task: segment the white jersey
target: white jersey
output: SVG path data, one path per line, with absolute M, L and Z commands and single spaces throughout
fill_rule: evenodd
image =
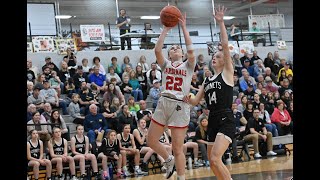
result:
M 178 99 L 182 100 L 184 96 L 189 94 L 191 86 L 191 81 L 194 70 L 196 63 L 191 67 L 188 65 L 188 61 L 183 62 L 181 61 L 172 63 L 172 62 L 166 59 L 165 58 L 165 62 L 162 68 L 162 84 L 164 91 L 160 94 L 167 96 Z

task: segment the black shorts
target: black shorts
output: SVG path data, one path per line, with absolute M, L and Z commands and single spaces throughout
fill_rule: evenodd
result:
M 236 130 L 236 127 L 234 117 L 232 112 L 230 111 L 232 110 L 225 110 L 227 111 L 222 111 L 218 113 L 210 112 L 208 119 L 208 128 L 207 132 L 208 136 L 208 141 L 210 142 L 214 142 L 216 137 L 217 133 L 221 133 L 227 136 L 232 140 L 234 138 Z

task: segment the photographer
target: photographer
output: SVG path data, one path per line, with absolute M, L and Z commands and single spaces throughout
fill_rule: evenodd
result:
M 67 55 L 63 57 L 63 60 L 67 63 L 69 70 L 69 72 L 72 78 L 74 76 L 76 71 L 77 65 L 77 59 L 73 52 L 72 53 L 71 48 L 67 48 Z

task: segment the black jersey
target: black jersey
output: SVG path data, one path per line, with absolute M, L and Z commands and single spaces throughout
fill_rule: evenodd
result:
M 28 141 L 30 145 L 30 151 L 31 157 L 38 159 L 40 158 L 40 142 L 38 139 L 37 144 L 37 146 L 36 147 L 32 145 L 32 144 L 31 140 Z
M 62 137 L 62 143 L 59 145 L 56 144 L 56 142 L 53 146 L 54 154 L 57 155 L 63 155 L 64 153 L 64 140 Z
M 104 155 L 111 156 L 115 155 L 112 153 L 116 153 L 118 156 L 120 152 L 120 145 L 119 145 L 120 143 L 118 139 L 117 139 L 113 142 L 112 143 L 109 139 L 105 138 L 102 141 L 102 143 L 100 147 L 99 151 L 104 153 Z
M 214 76 L 208 77 L 204 80 L 204 86 L 205 98 L 208 108 L 211 112 L 216 112 L 220 110 L 229 109 L 231 108 L 233 97 L 233 87 L 229 85 L 226 84 L 222 77 L 222 73 L 221 73 L 215 78 L 212 77 Z
M 75 144 L 75 148 L 76 152 L 83 154 L 85 153 L 85 144 L 86 144 L 85 140 L 85 136 L 83 134 L 83 140 L 81 143 L 77 138 L 75 134 L 74 136 L 76 141 Z
M 129 134 L 127 139 L 124 139 L 123 134 L 124 133 L 120 133 L 121 137 L 121 143 L 122 147 L 129 148 L 129 147 L 132 148 L 132 146 L 130 134 Z
M 143 147 L 147 146 L 146 137 L 142 145 L 140 144 L 138 140 L 134 137 L 135 143 L 138 150 L 139 148 L 139 150 Z M 140 130 L 137 128 L 137 129 L 139 132 L 140 137 L 142 138 L 143 136 Z

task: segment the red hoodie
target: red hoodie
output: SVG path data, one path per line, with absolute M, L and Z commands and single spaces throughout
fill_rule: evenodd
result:
M 274 108 L 274 112 L 272 113 L 271 120 L 272 123 L 276 122 L 280 122 L 280 121 L 284 122 L 291 121 L 291 119 L 290 115 L 286 109 L 284 109 L 283 114 L 281 114 L 278 108 Z

